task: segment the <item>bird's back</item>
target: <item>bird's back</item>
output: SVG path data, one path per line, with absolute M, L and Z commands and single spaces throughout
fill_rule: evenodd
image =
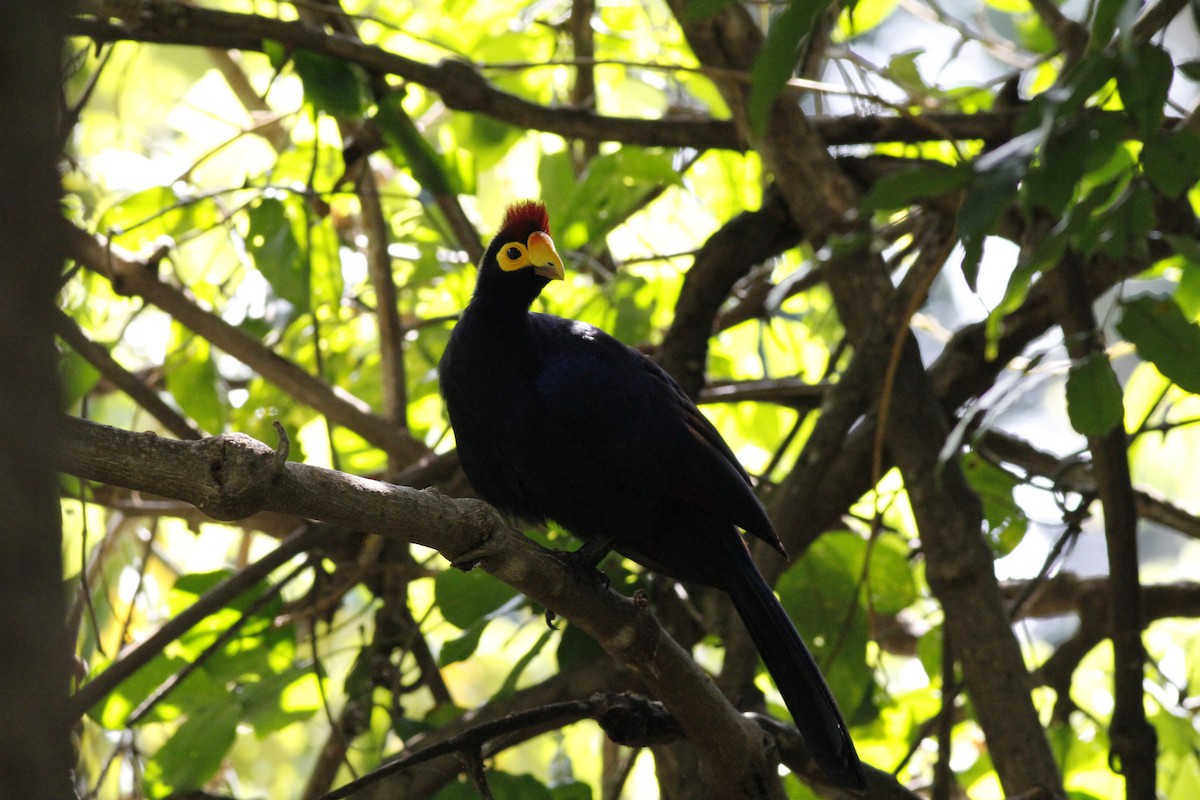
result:
M 441 368 L 442 385 L 465 472 L 482 497 L 505 511 L 532 520 L 552 519 L 583 538 L 617 536 L 616 549 L 655 569 L 681 579 L 719 585 L 719 576 L 706 574 L 701 559 L 679 559 L 679 553 L 695 553 L 717 537 L 736 536 L 735 524 L 774 543 L 774 533 L 740 466 L 718 434 L 673 381 L 649 359 L 591 325 L 547 315 L 527 314 L 525 329 L 498 334 L 495 325 L 480 324 L 468 310 L 455 332 Z

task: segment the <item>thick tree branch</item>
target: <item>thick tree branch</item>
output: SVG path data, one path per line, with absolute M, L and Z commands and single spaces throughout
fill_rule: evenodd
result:
M 647 147 L 746 150 L 746 145 L 730 121 L 685 118 L 641 119 L 600 115 L 587 109 L 571 107 L 549 108 L 495 88 L 472 65 L 451 59 L 432 66 L 351 38 L 301 23 L 184 5 L 164 0 L 143 0 L 135 5 L 109 0 L 88 0 L 80 4 L 80 15 L 69 21 L 69 33 L 104 43 L 124 41 L 262 51 L 264 39 L 279 42 L 292 49 L 303 48 L 357 64 L 372 73 L 396 76 L 438 92 L 448 109 L 481 113 L 520 128 L 538 130 L 588 142 L 610 141 Z M 958 139 L 993 139 L 1010 129 L 1015 114 L 1006 111 L 971 114 L 929 114 L 928 119 L 878 116 L 832 117 L 816 121 L 823 138 L 831 144 L 932 141 L 951 136 Z
M 574 623 L 638 676 L 650 693 L 665 704 L 701 755 L 701 779 L 714 796 L 770 796 L 774 771 L 761 746 L 761 731 L 735 710 L 704 671 L 662 629 L 642 604 L 583 579 L 556 554 L 512 531 L 490 506 L 476 500 L 453 500 L 436 493 L 386 484 L 308 465 L 280 461 L 278 452 L 239 433 L 192 442 L 168 440 L 71 419 L 62 468 L 77 476 L 194 502 L 217 519 L 235 519 L 261 509 L 282 511 L 436 549 L 462 569 L 478 566 Z

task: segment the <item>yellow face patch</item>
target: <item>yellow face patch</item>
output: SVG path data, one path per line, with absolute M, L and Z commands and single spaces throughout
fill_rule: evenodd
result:
M 528 267 L 533 268 L 538 275 L 553 280 L 560 280 L 565 276 L 562 262 L 549 235 L 539 231 L 530 235 L 527 243 L 512 241 L 504 244 L 497 254 L 498 264 L 503 271 L 512 272 Z
M 500 267 L 503 271 L 510 272 L 531 266 L 526 245 L 514 241 L 506 244 L 501 248 L 497 256 Z

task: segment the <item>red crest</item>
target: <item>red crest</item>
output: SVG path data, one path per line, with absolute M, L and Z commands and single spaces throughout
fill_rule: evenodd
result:
M 547 209 L 542 202 L 534 200 L 517 201 L 507 207 L 500 230 L 503 232 L 520 230 L 541 231 L 549 234 L 549 221 Z

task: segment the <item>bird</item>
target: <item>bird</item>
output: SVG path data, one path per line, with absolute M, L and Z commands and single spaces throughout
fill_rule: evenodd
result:
M 586 543 L 578 551 L 593 567 L 611 550 L 670 578 L 723 590 L 731 598 L 812 755 L 830 784 L 856 789 L 866 787 L 865 773 L 842 715 L 814 659 L 755 562 L 739 529 L 787 555 L 747 474 L 721 435 L 674 380 L 653 360 L 589 323 L 531 311 L 532 304 L 551 282 L 564 279 L 565 270 L 550 233 L 548 209 L 538 200 L 511 203 L 480 261 L 474 292 L 454 327 L 438 367 L 439 382 L 462 468 L 477 495 L 504 513 L 534 523 L 552 521 Z

